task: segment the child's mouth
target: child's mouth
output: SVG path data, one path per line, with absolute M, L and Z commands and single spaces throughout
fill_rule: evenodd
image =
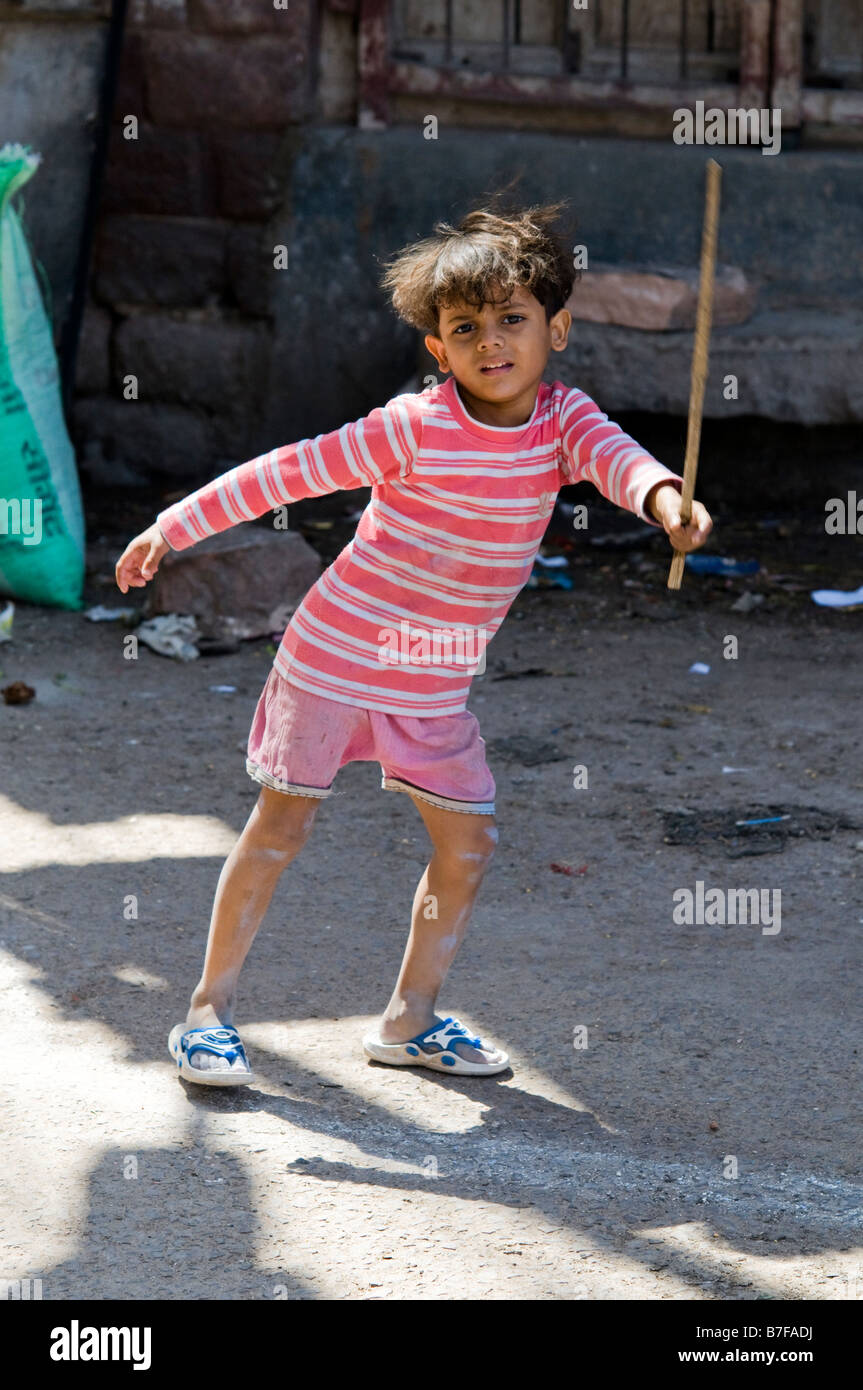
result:
M 512 369 L 513 364 L 510 362 L 504 362 L 500 363 L 487 365 L 480 368 L 482 373 L 490 376 L 502 374 Z

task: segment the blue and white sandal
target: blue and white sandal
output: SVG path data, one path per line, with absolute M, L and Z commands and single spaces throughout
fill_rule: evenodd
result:
M 189 1029 L 182 1023 L 172 1028 L 168 1041 L 169 1051 L 177 1063 L 179 1075 L 188 1081 L 209 1086 L 239 1086 L 253 1083 L 255 1079 L 239 1034 L 234 1027 L 213 1027 Z M 243 1069 L 232 1067 L 228 1070 L 203 1069 L 192 1065 L 191 1058 L 196 1051 L 226 1058 L 230 1063 L 237 1059 L 241 1061 Z
M 405 1043 L 384 1043 L 376 1033 L 368 1033 L 362 1042 L 366 1056 L 374 1060 L 396 1066 L 423 1066 L 436 1071 L 465 1075 L 492 1075 L 507 1069 L 510 1064 L 508 1055 L 503 1054 L 503 1059 L 492 1063 L 468 1060 L 451 1050 L 454 1043 L 463 1043 L 478 1050 L 482 1047 L 481 1039 L 471 1037 L 465 1027 L 455 1018 L 446 1018 Z

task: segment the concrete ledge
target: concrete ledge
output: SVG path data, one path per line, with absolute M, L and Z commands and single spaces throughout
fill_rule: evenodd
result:
M 760 312 L 744 324 L 714 329 L 711 338 L 709 371 L 704 408 L 705 417 L 761 416 L 773 420 L 810 425 L 863 422 L 863 311 L 814 309 Z M 688 410 L 693 332 L 635 331 L 617 326 L 574 322 L 567 349 L 551 358 L 546 376 L 582 388 L 609 414 L 632 410 L 685 416 Z M 736 398 L 727 398 L 731 377 L 736 378 Z

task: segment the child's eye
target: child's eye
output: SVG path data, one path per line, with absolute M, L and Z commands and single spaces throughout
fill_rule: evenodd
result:
M 504 315 L 504 322 L 523 322 L 526 316 L 515 313 Z M 458 334 L 463 335 L 463 330 L 470 330 L 475 326 L 470 323 L 462 323 L 453 330 L 454 334 Z

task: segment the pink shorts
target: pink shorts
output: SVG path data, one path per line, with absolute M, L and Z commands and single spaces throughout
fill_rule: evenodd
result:
M 251 777 L 263 785 L 286 793 L 325 799 L 333 794 L 333 782 L 339 769 L 351 761 L 379 761 L 382 772 L 382 789 L 406 792 L 445 809 L 493 815 L 495 783 L 485 758 L 485 747 L 476 717 L 466 710 L 450 715 L 422 717 L 385 713 L 323 697 L 290 684 L 273 667 L 260 697 L 249 734 L 246 768 Z

